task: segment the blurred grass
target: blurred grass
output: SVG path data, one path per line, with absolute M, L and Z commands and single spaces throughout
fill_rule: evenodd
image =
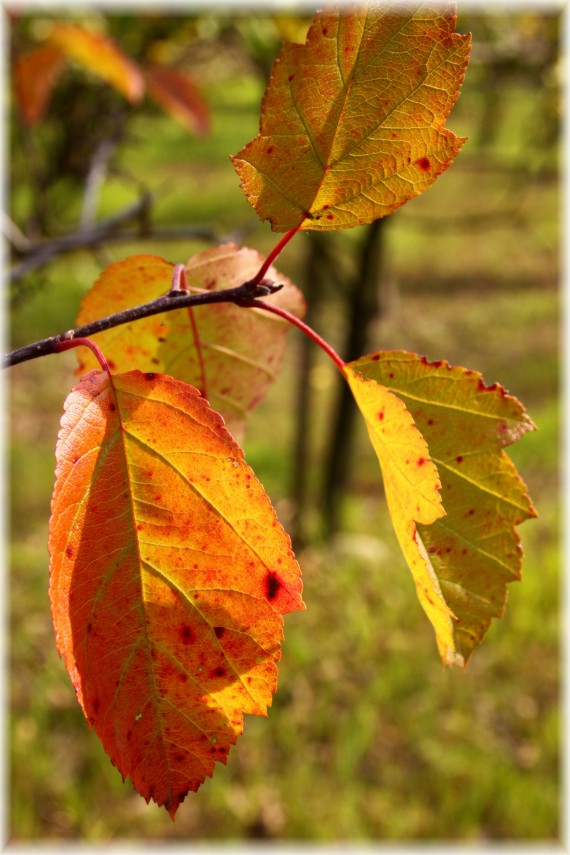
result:
M 110 765 L 95 735 L 89 732 L 54 644 L 48 601 L 47 531 L 58 425 L 63 400 L 73 382 L 74 357 L 68 353 L 17 366 L 10 371 L 11 453 L 10 635 L 11 687 L 9 822 L 12 841 L 215 840 L 266 838 L 294 841 L 554 841 L 559 836 L 560 808 L 559 766 L 560 738 L 559 342 L 558 177 L 491 170 L 488 163 L 517 161 L 524 132 L 540 104 L 539 87 L 504 91 L 505 114 L 491 152 L 477 147 L 477 129 L 484 103 L 475 72 L 468 78 L 449 127 L 474 139 L 432 190 L 392 217 L 388 234 L 391 297 L 388 311 L 374 326 L 374 348 L 405 348 L 482 371 L 488 383 L 500 381 L 526 405 L 539 430 L 511 449 L 541 516 L 521 528 L 526 560 L 523 583 L 511 586 L 506 618 L 496 622 L 465 673 L 444 670 L 388 521 L 378 470 L 363 430 L 359 431 L 351 491 L 343 505 L 343 531 L 329 543 L 314 542 L 300 553 L 307 612 L 287 616 L 278 691 L 267 719 L 246 717 L 245 731 L 225 766 L 184 802 L 173 825 L 164 811 L 143 801 Z M 197 142 L 164 117 L 140 117 L 133 145 L 125 155 L 130 169 L 167 189 L 155 212 L 160 223 L 194 222 L 230 230 L 253 220 L 227 156 L 257 132 L 261 89 L 256 79 L 224 79 L 210 88 L 215 122 L 212 138 Z M 298 334 L 294 331 L 282 376 L 251 421 L 245 452 L 287 524 Z M 80 299 L 102 267 L 98 257 L 80 254 L 54 262 L 10 317 L 14 346 L 72 326 Z M 317 469 L 329 418 L 335 370 L 319 356 L 310 379 L 321 406 L 312 425 Z M 178 262 L 204 246 L 149 243 L 108 248 L 105 261 L 151 251 Z M 106 188 L 100 215 L 111 214 L 133 198 L 115 181 Z M 284 272 L 300 275 L 304 248 L 302 235 L 279 261 Z M 334 303 L 324 316 L 333 345 L 342 332 L 345 318 Z M 267 251 L 275 238 L 256 224 L 247 242 Z M 475 225 L 461 226 L 461 217 L 483 213 Z M 498 215 L 491 228 L 484 220 L 490 210 Z

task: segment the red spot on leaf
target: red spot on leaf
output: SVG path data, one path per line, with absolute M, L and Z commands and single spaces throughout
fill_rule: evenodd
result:
M 68 545 L 65 550 L 65 553 L 68 558 L 72 558 L 73 554 L 74 554 L 73 549 L 71 545 Z
M 225 632 L 225 628 L 221 626 L 215 626 L 213 629 L 216 636 L 219 639 L 223 636 Z
M 377 354 L 372 355 L 371 360 L 374 361 L 379 361 L 380 359 L 380 354 L 376 353 Z
M 155 374 L 151 372 L 149 372 L 146 374 L 146 378 L 147 380 L 151 380 L 155 379 Z
M 381 422 L 384 418 L 384 412 L 382 411 L 381 410 L 378 414 L 378 418 Z
M 417 461 L 417 465 L 420 467 L 424 465 L 426 461 L 427 460 L 423 457 L 420 457 Z
M 266 596 L 268 600 L 273 600 L 277 595 L 279 591 L 282 586 L 282 582 L 278 577 L 273 571 L 269 571 L 266 576 L 265 581 L 265 588 Z
M 190 644 L 194 642 L 196 638 L 195 634 L 191 627 L 185 624 L 180 627 L 179 633 L 182 643 L 186 645 Z
M 431 163 L 430 161 L 427 157 L 423 157 L 416 161 L 417 165 L 419 166 L 421 170 L 427 172 L 429 171 L 431 167 Z
M 457 463 L 461 463 L 463 460 L 463 456 L 460 455 L 456 457 L 456 461 Z

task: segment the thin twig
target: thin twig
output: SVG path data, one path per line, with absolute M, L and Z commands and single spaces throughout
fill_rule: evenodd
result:
M 170 291 L 153 301 L 131 308 L 57 335 L 46 338 L 24 346 L 7 354 L 2 358 L 1 367 L 9 367 L 25 361 L 58 352 L 61 342 L 76 338 L 85 338 L 102 331 L 160 313 L 191 306 L 229 302 L 244 306 L 250 306 L 255 298 L 267 296 L 280 290 L 283 286 L 266 280 L 260 283 L 249 280 L 234 288 L 217 291 L 209 291 L 191 294 L 180 290 Z
M 32 244 L 30 240 L 20 229 L 4 211 L 0 211 L 0 229 L 15 250 L 21 253 L 28 253 Z
M 94 228 L 97 208 L 99 203 L 100 191 L 107 174 L 109 162 L 116 149 L 117 141 L 110 139 L 103 139 L 93 155 L 86 180 L 79 226 L 82 232 Z

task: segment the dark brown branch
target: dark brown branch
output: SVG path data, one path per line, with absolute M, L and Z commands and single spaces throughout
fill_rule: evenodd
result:
M 1 367 L 9 367 L 36 358 L 58 352 L 58 347 L 61 342 L 73 338 L 86 338 L 99 332 L 153 315 L 186 307 L 217 303 L 230 302 L 245 307 L 251 305 L 251 301 L 257 298 L 267 296 L 279 290 L 284 286 L 265 279 L 259 283 L 248 281 L 234 288 L 218 291 L 211 291 L 191 294 L 178 290 L 171 291 L 152 301 L 106 317 L 58 335 L 52 336 L 24 346 L 9 353 L 2 357 Z

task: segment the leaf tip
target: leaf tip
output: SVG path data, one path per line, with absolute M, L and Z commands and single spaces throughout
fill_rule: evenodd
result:
M 467 666 L 464 656 L 456 651 L 448 648 L 445 651 L 442 658 L 445 666 L 450 668 L 455 666 L 465 670 Z

